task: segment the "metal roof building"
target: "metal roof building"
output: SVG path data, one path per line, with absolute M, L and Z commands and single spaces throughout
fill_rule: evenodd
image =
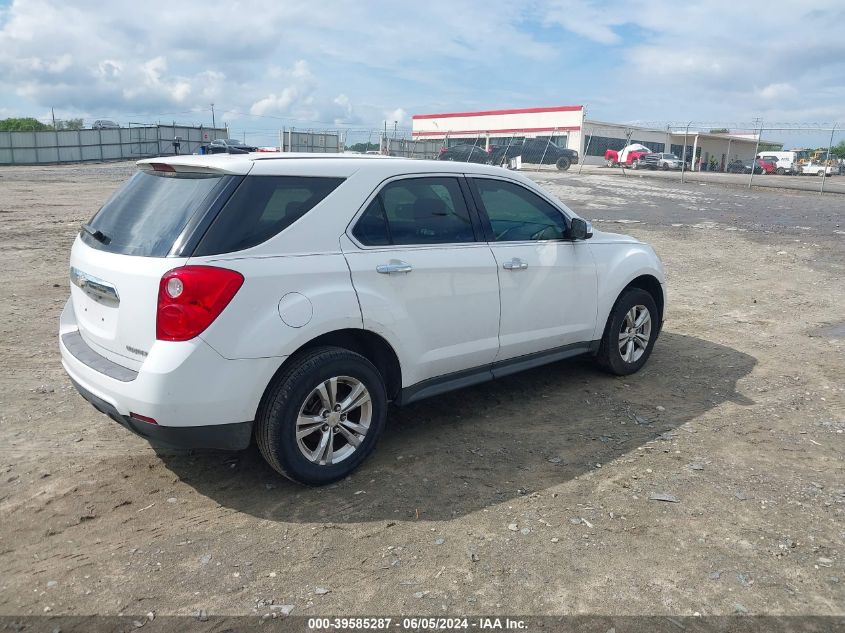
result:
M 754 157 L 757 140 L 756 133 L 717 133 L 704 130 L 669 128 L 662 129 L 586 119 L 585 107 L 581 105 L 558 106 L 430 114 L 417 114 L 412 117 L 412 134 L 414 139 L 440 139 L 447 146 L 464 143 L 507 145 L 516 138 L 549 138 L 559 146 L 577 150 L 581 159 L 588 164 L 603 163 L 605 151 L 609 149 L 619 150 L 629 143 L 641 143 L 656 152 L 670 152 L 683 157 L 685 144 L 687 158 L 694 156 L 706 165 L 713 157 L 721 167 L 733 160 L 746 160 Z M 768 146 L 781 144 L 771 141 L 764 141 Z

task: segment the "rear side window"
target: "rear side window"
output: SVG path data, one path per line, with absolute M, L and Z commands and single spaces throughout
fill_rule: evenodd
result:
M 80 234 L 82 240 L 91 247 L 114 253 L 137 256 L 166 257 L 192 217 L 199 212 L 204 213 L 231 177 L 219 175 L 165 172 L 152 172 L 139 171 L 119 190 L 110 198 L 91 220 Z
M 475 236 L 468 210 L 457 179 L 449 177 L 404 178 L 387 184 L 370 204 L 353 229 L 353 234 L 362 244 L 370 246 L 389 245 L 412 245 L 475 242 Z
M 343 182 L 342 178 L 281 176 L 248 176 L 243 181 L 216 218 L 194 252 L 196 256 L 219 254 L 243 250 L 259 244 L 278 234 L 304 215 L 323 200 Z

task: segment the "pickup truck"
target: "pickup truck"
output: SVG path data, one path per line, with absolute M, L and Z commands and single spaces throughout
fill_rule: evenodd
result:
M 604 156 L 607 167 L 624 166 L 634 169 L 640 168 L 643 157 L 653 152 L 650 148 L 640 144 L 635 143 L 629 145 L 618 151 L 610 149 L 606 151 Z
M 825 170 L 828 177 L 838 173 L 838 169 L 831 166 L 825 166 L 824 164 L 811 161 L 800 167 L 799 175 L 816 175 L 821 176 L 825 174 Z

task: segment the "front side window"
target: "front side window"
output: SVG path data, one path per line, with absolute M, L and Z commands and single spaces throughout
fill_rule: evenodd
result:
M 405 178 L 387 184 L 372 201 L 354 227 L 353 234 L 361 243 L 368 246 L 441 244 L 475 242 L 475 235 L 467 207 L 457 179 L 450 177 Z
M 565 218 L 561 212 L 548 202 L 536 194 L 517 184 L 499 180 L 474 178 L 480 201 L 483 206 L 491 225 L 494 242 L 551 240 L 562 239 L 566 236 L 567 226 Z
M 304 215 L 323 200 L 343 182 L 343 178 L 283 176 L 247 176 L 224 206 L 199 244 L 194 254 L 198 256 L 226 253 L 242 250 L 255 246 L 278 234 Z

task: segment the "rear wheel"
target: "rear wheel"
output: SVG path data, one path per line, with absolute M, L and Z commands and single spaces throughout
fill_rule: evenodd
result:
M 571 165 L 571 160 L 566 157 L 560 157 L 556 162 L 556 166 L 558 170 L 565 171 L 569 169 Z
M 324 347 L 311 350 L 290 361 L 292 365 L 274 381 L 262 402 L 256 421 L 256 439 L 260 452 L 273 469 L 296 482 L 308 485 L 323 485 L 345 477 L 361 464 L 373 449 L 385 424 L 387 400 L 384 382 L 377 369 L 363 356 L 345 349 L 334 347 Z
M 638 371 L 645 363 L 650 355 L 659 331 L 659 314 L 653 297 L 647 291 L 637 288 L 629 288 L 622 293 L 611 311 L 596 359 L 599 365 L 608 372 L 618 375 L 627 375 Z
M 819 170 L 817 173 L 818 176 L 823 176 L 824 174 L 824 170 Z
M 611 159 L 607 159 L 606 162 L 606 166 L 609 167 L 614 167 L 616 163 L 612 160 Z

